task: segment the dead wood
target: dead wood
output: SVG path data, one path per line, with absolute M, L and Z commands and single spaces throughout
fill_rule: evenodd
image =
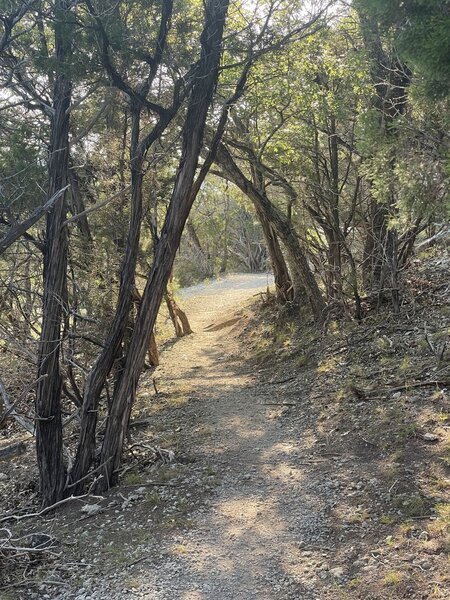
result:
M 2 523 L 13 520 L 17 522 L 21 521 L 25 519 L 36 518 L 44 515 L 51 511 L 64 505 L 70 502 L 83 499 L 89 496 L 95 499 L 99 499 L 104 500 L 104 496 L 93 496 L 89 493 L 78 496 L 71 495 L 71 496 L 63 499 L 37 512 L 32 513 L 28 513 L 21 515 L 17 515 L 11 514 L 4 517 L 0 519 L 0 523 Z
M 268 406 L 287 406 L 291 407 L 293 406 L 297 406 L 297 403 L 291 403 L 283 402 L 279 403 L 273 402 L 265 402 L 267 403 L 263 403 L 263 405 Z
M 129 428 L 133 428 L 144 427 L 151 425 L 154 421 L 154 419 L 150 418 L 145 418 L 141 419 L 135 420 L 129 423 Z
M 427 387 L 446 387 L 450 386 L 450 381 L 432 380 L 431 381 L 419 382 L 412 383 L 410 384 L 400 385 L 396 387 L 390 388 L 385 391 L 392 392 L 402 391 L 414 388 Z
M 297 375 L 293 376 L 292 376 L 279 380 L 275 380 L 267 382 L 270 385 L 277 385 L 285 383 L 296 379 L 297 377 Z
M 359 400 L 367 401 L 377 399 L 382 399 L 387 394 L 409 390 L 424 387 L 450 387 L 450 381 L 440 380 L 431 380 L 427 381 L 410 383 L 399 385 L 394 384 L 393 387 L 370 390 L 365 390 L 352 386 L 352 390 Z
M 10 228 L 10 229 L 0 241 L 0 255 L 18 239 L 25 233 L 43 216 L 54 206 L 57 201 L 63 197 L 65 192 L 69 186 L 67 185 L 53 194 L 45 204 L 35 210 L 30 217 L 26 219 L 22 222 Z
M 11 402 L 5 386 L 0 378 L 0 394 L 6 411 L 0 417 L 0 426 L 5 419 L 9 416 L 13 418 L 29 433 L 34 434 L 34 423 L 16 412 L 15 407 L 26 395 L 44 376 L 40 376 L 32 385 L 28 386 L 18 399 L 14 402 Z

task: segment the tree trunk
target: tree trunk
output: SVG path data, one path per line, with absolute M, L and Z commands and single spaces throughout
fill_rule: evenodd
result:
M 159 366 L 160 363 L 159 358 L 159 354 L 154 331 L 152 331 L 149 342 L 147 353 L 150 365 L 154 367 Z M 136 315 L 139 311 L 142 299 L 141 295 L 139 291 L 135 285 L 133 292 L 133 302 L 135 309 Z M 131 332 L 133 331 L 135 318 L 131 316 L 130 312 L 129 319 L 129 326 L 127 331 L 129 332 L 128 341 L 129 344 L 131 337 Z
M 281 302 L 285 302 L 294 299 L 294 290 L 287 265 L 279 243 L 277 235 L 262 211 L 256 210 L 262 227 L 265 241 L 269 254 L 271 264 L 274 275 L 277 299 Z
M 383 240 L 386 235 L 386 226 L 387 220 L 385 207 L 378 204 L 374 201 L 371 201 L 370 211 L 365 238 L 362 267 L 364 288 L 369 291 L 379 290 L 381 281 L 382 257 L 382 252 Z
M 177 337 L 182 337 L 189 334 L 193 333 L 187 316 L 185 312 L 180 308 L 174 298 L 173 294 L 167 289 L 164 296 L 169 313 L 170 318 L 173 324 L 175 331 Z
M 84 399 L 81 414 L 80 438 L 75 461 L 71 474 L 71 482 L 77 482 L 84 478 L 89 470 L 94 454 L 98 407 L 102 390 L 116 359 L 120 355 L 122 342 L 128 322 L 128 317 L 131 307 L 142 220 L 142 187 L 144 172 L 143 163 L 150 147 L 163 133 L 177 112 L 182 100 L 181 94 L 175 95 L 172 106 L 161 114 L 158 121 L 151 131 L 141 141 L 140 136 L 140 124 L 143 105 L 141 101 L 135 97 L 135 93 L 121 79 L 117 72 L 111 73 L 108 51 L 103 50 L 103 62 L 106 69 L 118 87 L 125 86 L 126 92 L 130 96 L 131 130 L 130 157 L 131 161 L 131 214 L 124 257 L 122 263 L 120 284 L 116 310 L 102 352 L 88 375 L 84 392 Z M 172 1 L 167 0 L 162 6 L 160 27 L 149 77 L 140 89 L 139 96 L 144 99 L 149 91 L 161 61 L 170 25 L 173 5 Z M 98 15 L 93 14 L 98 26 L 103 49 L 105 48 L 104 30 Z M 80 488 L 72 487 L 74 493 Z
M 371 60 L 371 76 L 375 94 L 373 103 L 378 112 L 379 129 L 380 135 L 394 143 L 387 176 L 391 178 L 389 197 L 379 204 L 373 201 L 371 218 L 373 227 L 369 228 L 364 250 L 364 281 L 367 289 L 377 289 L 380 296 L 389 288 L 394 311 L 399 313 L 400 301 L 398 279 L 398 231 L 394 228 L 389 227 L 389 218 L 396 213 L 396 197 L 392 182 L 396 161 L 395 141 L 398 136 L 397 119 L 406 112 L 408 100 L 408 89 L 410 85 L 412 74 L 406 65 L 400 63 L 393 49 L 390 54 L 384 50 L 380 36 L 378 24 L 360 5 L 357 10 L 361 26 L 361 31 L 366 49 Z M 369 272 L 369 266 L 373 267 L 373 272 Z
M 213 268 L 213 263 L 210 259 L 209 253 L 204 250 L 201 244 L 194 226 L 188 219 L 186 226 L 186 230 L 192 243 L 192 244 L 196 251 L 197 255 L 195 259 L 200 261 L 205 273 L 206 277 L 213 277 L 214 273 Z
M 280 212 L 270 201 L 266 195 L 260 192 L 238 167 L 224 144 L 220 144 L 217 154 L 216 161 L 222 169 L 227 178 L 235 183 L 254 205 L 256 210 L 262 212 L 267 220 L 274 229 L 282 242 L 288 254 L 294 288 L 294 293 L 297 298 L 305 292 L 307 296 L 315 318 L 319 323 L 324 319 L 325 303 L 321 293 L 307 260 L 306 255 L 301 246 L 297 235 L 286 215 Z
M 294 299 L 294 286 L 292 283 L 288 268 L 281 249 L 276 232 L 264 212 L 260 207 L 255 207 L 262 228 L 274 275 L 276 289 L 277 299 L 282 302 Z M 265 184 L 264 169 L 256 154 L 252 152 L 251 168 L 252 180 L 253 184 L 260 194 L 265 195 Z M 288 210 L 287 221 L 291 223 L 291 215 Z
M 71 474 L 71 481 L 74 483 L 85 477 L 91 465 L 94 454 L 98 409 L 102 390 L 115 361 L 120 355 L 123 338 L 129 322 L 128 318 L 132 303 L 135 284 L 135 273 L 140 237 L 142 217 L 142 184 L 143 176 L 142 171 L 143 157 L 134 156 L 135 158 L 132 164 L 132 171 L 131 214 L 125 252 L 121 269 L 119 293 L 115 313 L 102 351 L 90 372 L 85 385 L 83 406 L 81 412 L 80 437 L 74 464 Z M 139 131 L 140 117 L 140 108 L 133 111 L 133 121 L 134 141 L 131 145 L 131 152 L 137 148 L 137 136 Z
M 107 425 L 100 461 L 103 466 L 103 479 L 99 482 L 98 489 L 104 490 L 117 481 L 117 469 L 120 463 L 121 451 L 138 382 L 143 366 L 148 343 L 171 272 L 180 238 L 198 189 L 194 184 L 194 178 L 202 145 L 206 118 L 217 79 L 225 17 L 227 12 L 229 0 L 208 0 L 205 7 L 205 25 L 201 38 L 202 52 L 183 130 L 183 147 L 177 177 L 162 231 L 156 249 L 154 263 L 149 274 L 122 375 L 114 390 L 112 406 Z
M 148 354 L 149 362 L 151 366 L 156 367 L 160 364 L 159 355 L 156 339 L 154 331 L 151 332 L 148 348 Z
M 38 370 L 38 380 L 36 396 L 36 439 L 37 459 L 40 477 L 40 487 L 43 506 L 48 506 L 58 501 L 63 497 L 65 481 L 65 471 L 63 461 L 63 450 L 61 404 L 62 378 L 60 366 L 61 336 L 62 317 L 65 310 L 68 242 L 67 235 L 67 228 L 62 226 L 66 216 L 66 201 L 63 197 L 47 215 L 46 240 L 44 259 L 44 290 L 42 328 L 39 347 Z M 51 139 L 48 170 L 49 174 L 49 185 L 48 196 L 52 197 L 60 190 L 66 187 L 68 181 L 69 157 L 68 149 L 69 139 L 69 110 L 71 98 L 71 83 L 64 72 L 71 55 L 71 35 L 66 17 L 69 13 L 71 2 L 67 0 L 57 0 L 55 10 L 55 36 L 56 74 L 53 97 L 53 114 L 51 124 Z
M 330 198 L 329 202 L 330 208 L 330 224 L 331 226 L 329 240 L 329 265 L 331 278 L 330 285 L 330 293 L 331 297 L 343 298 L 342 271 L 342 257 L 341 234 L 341 229 L 339 207 L 340 193 L 339 170 L 339 158 L 337 134 L 336 118 L 331 115 L 330 120 L 328 140 L 331 171 L 330 176 Z
M 229 250 L 228 246 L 229 240 L 228 241 L 229 233 L 229 225 L 230 215 L 229 217 L 230 209 L 230 199 L 228 193 L 228 188 L 227 186 L 224 207 L 224 216 L 223 214 L 224 222 L 224 227 L 222 236 L 223 244 L 223 252 L 220 270 L 220 273 L 227 273 L 229 254 Z
M 71 163 L 69 173 L 69 179 L 71 187 L 70 192 L 72 207 L 71 207 L 73 215 L 82 215 L 77 221 L 77 226 L 82 236 L 87 242 L 92 243 L 93 240 L 87 216 L 82 214 L 86 208 L 83 199 L 78 176 L 73 165 Z

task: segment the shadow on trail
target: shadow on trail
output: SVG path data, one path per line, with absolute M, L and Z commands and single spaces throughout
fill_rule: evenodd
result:
M 325 559 L 321 554 L 329 547 L 329 530 L 326 513 L 327 507 L 318 495 L 317 481 L 297 462 L 311 442 L 311 431 L 304 431 L 302 436 L 281 429 L 277 407 L 265 405 L 274 400 L 273 390 L 262 384 L 243 380 L 241 357 L 225 355 L 222 346 L 218 344 L 198 350 L 198 360 L 206 359 L 205 374 L 194 365 L 172 379 L 174 390 L 179 382 L 195 382 L 195 395 L 200 400 L 193 405 L 185 404 L 182 409 L 195 412 L 197 429 L 207 428 L 208 434 L 196 448 L 196 457 L 210 466 L 220 482 L 212 498 L 194 517 L 196 527 L 191 531 L 178 533 L 165 544 L 166 560 L 148 571 L 140 571 L 144 582 L 146 573 L 152 572 L 156 587 L 160 587 L 167 577 L 177 589 L 176 597 L 187 600 L 284 599 L 291 598 L 297 600 L 313 598 L 317 579 L 313 576 L 315 567 Z M 314 548 L 319 558 L 312 557 L 303 555 L 306 548 Z M 163 595 L 155 595 L 149 590 L 148 598 L 169 598 Z
M 412 433 L 409 421 L 405 421 L 407 398 L 398 416 L 399 404 L 383 399 L 359 402 L 341 390 L 350 372 L 351 361 L 336 360 L 335 373 L 325 372 L 312 363 L 300 368 L 293 363 L 285 366 L 279 384 L 273 386 L 256 367 L 251 371 L 231 330 L 230 303 L 223 312 L 214 305 L 215 297 L 199 301 L 205 312 L 197 314 L 198 324 L 194 338 L 184 338 L 169 351 L 167 371 L 160 377 L 169 388 L 167 405 L 157 408 L 160 420 L 177 420 L 185 430 L 184 447 L 195 456 L 195 464 L 207 469 L 217 484 L 213 492 L 203 494 L 192 513 L 193 529 L 177 529 L 162 538 L 162 560 L 145 563 L 132 574 L 139 580 L 140 597 L 149 600 L 321 600 L 356 599 L 387 600 L 418 597 L 419 590 L 427 588 L 431 556 L 446 556 L 436 540 L 418 539 L 426 524 L 421 520 L 432 507 L 421 484 L 420 469 L 433 459 L 433 469 L 441 457 Z M 181 388 L 186 398 L 178 407 L 170 406 L 170 395 Z M 371 433 L 387 431 L 381 443 L 372 441 Z M 324 348 L 320 359 L 333 354 L 333 348 Z M 427 409 L 423 398 L 415 416 Z M 427 562 L 415 562 L 425 551 Z M 445 413 L 445 398 L 441 399 L 441 413 Z M 415 507 L 404 503 L 415 498 Z M 228 321 L 229 327 L 215 327 Z

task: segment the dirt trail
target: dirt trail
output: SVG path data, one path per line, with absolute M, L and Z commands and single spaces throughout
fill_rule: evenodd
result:
M 174 388 L 187 385 L 196 391 L 197 403 L 185 408 L 199 421 L 197 431 L 208 432 L 197 440 L 197 462 L 210 465 L 221 481 L 210 502 L 193 515 L 195 524 L 192 530 L 162 540 L 162 551 L 167 557 L 157 567 L 146 563 L 135 576 L 136 582 L 131 593 L 136 597 L 157 600 L 209 600 L 314 598 L 317 579 L 309 574 L 311 547 L 319 554 L 319 563 L 324 561 L 328 534 L 326 512 L 317 480 L 309 480 L 309 465 L 299 466 L 299 457 L 315 443 L 310 434 L 299 435 L 280 419 L 289 408 L 274 405 L 278 400 L 274 386 L 262 384 L 260 373 L 245 374 L 236 337 L 233 332 L 235 310 L 267 285 L 267 278 L 259 276 L 234 276 L 225 282 L 204 287 L 184 295 L 183 304 L 187 309 L 195 334 L 181 340 L 165 352 L 156 376 L 161 381 L 171 381 Z

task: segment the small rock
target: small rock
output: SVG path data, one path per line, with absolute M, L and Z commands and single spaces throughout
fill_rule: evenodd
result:
M 425 441 L 430 442 L 434 442 L 439 441 L 439 436 L 435 434 L 430 433 L 426 433 L 422 435 L 422 439 Z
M 90 516 L 98 513 L 103 510 L 101 506 L 98 504 L 86 504 L 81 508 L 81 512 L 85 513 Z
M 4 481 L 8 479 L 8 475 L 5 473 L 0 473 L 0 481 Z
M 337 578 L 341 578 L 344 574 L 344 569 L 341 567 L 336 567 L 331 569 L 330 568 L 330 573 L 333 577 Z

